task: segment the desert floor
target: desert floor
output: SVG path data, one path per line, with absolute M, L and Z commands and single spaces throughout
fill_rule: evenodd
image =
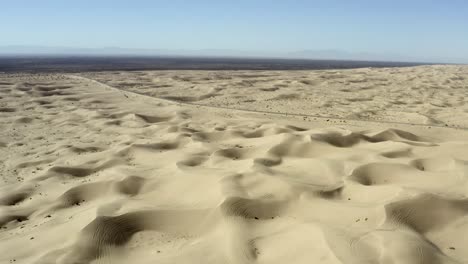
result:
M 307 71 L 162 71 L 94 72 L 70 74 L 0 74 L 0 263 L 57 263 L 66 264 L 89 263 L 204 263 L 261 264 L 274 263 L 411 264 L 468 263 L 468 66 L 453 66 Z

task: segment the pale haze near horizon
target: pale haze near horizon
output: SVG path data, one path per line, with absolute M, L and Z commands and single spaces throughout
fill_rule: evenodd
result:
M 21 1 L 0 1 L 0 54 L 19 53 L 89 52 L 94 54 L 121 53 L 130 53 L 164 55 L 211 55 L 346 59 L 363 59 L 468 63 L 468 2 L 459 0 L 447 1 L 336 1 L 150 1 Z

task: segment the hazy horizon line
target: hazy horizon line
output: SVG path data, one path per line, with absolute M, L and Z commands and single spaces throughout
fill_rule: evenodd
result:
M 142 56 L 159 57 L 201 57 L 212 58 L 277 59 L 318 60 L 376 61 L 387 62 L 400 62 L 442 64 L 468 64 L 468 59 L 462 58 L 451 58 L 429 57 L 424 58 L 416 56 L 410 56 L 388 52 L 375 53 L 365 52 L 353 52 L 337 49 L 305 49 L 293 51 L 272 51 L 224 49 L 209 48 L 199 49 L 175 49 L 153 48 L 134 48 L 118 47 L 114 46 L 110 47 L 80 47 L 58 46 L 30 45 L 4 45 L 0 47 L 0 56 L 133 56 L 138 57 Z

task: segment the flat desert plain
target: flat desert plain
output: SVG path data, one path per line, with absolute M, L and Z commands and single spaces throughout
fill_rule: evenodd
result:
M 85 263 L 205 263 L 259 264 L 310 263 L 341 264 L 445 264 L 468 263 L 468 66 L 449 65 L 400 68 L 369 68 L 346 70 L 288 71 L 119 71 L 66 74 L 0 74 L 0 263 L 80 264 Z

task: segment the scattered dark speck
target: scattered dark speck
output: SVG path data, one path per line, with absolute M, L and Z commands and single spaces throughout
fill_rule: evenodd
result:
M 454 250 L 455 250 L 455 247 L 449 247 L 449 249 Z
M 257 220 L 260 218 L 256 217 L 254 218 Z

